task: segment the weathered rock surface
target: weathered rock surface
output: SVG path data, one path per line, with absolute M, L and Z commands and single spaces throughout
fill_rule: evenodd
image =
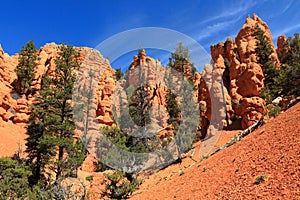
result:
M 133 61 L 130 66 L 125 82 L 126 87 L 130 87 L 136 90 L 142 86 L 147 94 L 147 99 L 149 99 L 149 104 L 151 111 L 151 125 L 154 130 L 158 131 L 157 135 L 162 139 L 164 139 L 170 136 L 174 136 L 172 130 L 170 130 L 170 126 L 167 122 L 168 117 L 169 118 L 166 107 L 167 99 L 166 101 L 166 96 L 168 88 L 165 82 L 165 75 L 171 71 L 163 67 L 159 61 L 147 56 L 146 57 L 146 52 L 143 48 L 139 53 L 138 56 L 134 56 Z M 123 97 L 122 101 L 128 104 L 128 100 Z
M 99 72 L 94 81 L 94 86 L 95 94 L 91 102 L 91 108 L 94 108 L 94 112 L 89 119 L 93 119 L 96 123 L 91 123 L 93 130 L 99 130 L 100 124 L 112 125 L 113 121 L 111 117 L 112 107 L 111 96 L 113 92 L 115 83 L 114 75 L 114 71 L 110 66 L 107 60 L 103 58 L 99 52 L 88 48 L 77 48 L 81 54 L 79 59 L 83 66 L 79 69 L 78 74 L 87 73 L 89 72 L 91 67 Z M 30 108 L 35 97 L 30 95 L 26 97 L 25 95 L 21 96 L 16 93 L 11 85 L 13 81 L 17 78 L 17 76 L 14 70 L 18 63 L 18 55 L 10 56 L 4 53 L 5 52 L 0 48 L 0 126 L 6 126 L 10 123 L 14 123 L 23 126 L 28 122 L 30 113 Z M 41 48 L 37 53 L 38 57 L 39 57 L 38 66 L 35 70 L 35 79 L 32 83 L 32 88 L 38 92 L 40 88 L 41 80 L 42 76 L 46 73 L 51 76 L 54 75 L 55 69 L 55 65 L 54 61 L 59 52 L 59 46 L 53 43 L 50 43 Z M 91 164 L 91 157 L 89 156 L 83 166 L 84 170 L 94 171 L 95 166 Z M 78 80 L 82 87 L 86 87 L 84 91 L 88 92 L 89 82 L 89 77 L 82 77 L 82 80 Z M 77 131 L 76 138 L 80 138 L 80 131 Z M 84 126 L 83 121 L 82 120 L 81 127 Z M 77 124 L 79 128 L 81 124 Z
M 28 122 L 28 116 L 30 113 L 30 109 L 31 101 L 35 98 L 31 96 L 26 98 L 25 96 L 21 97 L 13 91 L 12 83 L 17 77 L 15 72 L 15 68 L 18 63 L 18 55 L 10 56 L 4 53 L 3 49 L 0 49 L 0 113 L 1 121 L 7 121 L 10 119 L 15 123 L 24 123 Z M 112 125 L 112 119 L 110 118 L 111 112 L 111 108 L 110 97 L 114 88 L 115 81 L 112 77 L 114 76 L 114 72 L 107 61 L 101 56 L 99 56 L 101 61 L 97 67 L 103 67 L 102 77 L 98 79 L 97 94 L 95 98 L 97 102 L 97 117 L 100 122 L 108 125 Z M 32 83 L 32 87 L 35 91 L 39 91 L 42 76 L 46 73 L 50 75 L 54 75 L 55 65 L 54 60 L 58 54 L 59 46 L 53 43 L 49 43 L 42 47 L 37 53 L 38 57 L 39 57 L 38 66 L 35 70 L 35 79 Z M 88 58 L 92 49 L 84 48 L 77 48 L 80 53 L 80 62 L 87 62 Z
M 248 15 L 245 23 L 234 40 L 230 38 L 223 42 L 211 46 L 211 50 L 212 60 L 215 66 L 221 75 L 228 94 L 231 96 L 225 99 L 231 102 L 234 113 L 238 116 L 242 118 L 242 127 L 246 128 L 251 125 L 250 121 L 258 120 L 262 117 L 266 108 L 261 104 L 265 104 L 263 100 L 259 98 L 261 92 L 264 86 L 264 74 L 262 68 L 257 62 L 257 56 L 255 52 L 256 44 L 255 31 L 255 27 L 257 24 L 270 40 L 274 52 L 273 54 L 274 62 L 278 65 L 280 63 L 277 52 L 272 41 L 272 35 L 266 23 L 261 20 L 255 13 L 251 19 Z M 280 37 L 278 41 L 278 47 L 282 48 L 285 41 L 285 37 Z M 258 101 L 253 101 L 251 105 L 244 103 L 253 98 L 260 100 Z M 244 108 L 244 112 L 240 110 Z M 246 107 L 250 105 L 250 108 Z

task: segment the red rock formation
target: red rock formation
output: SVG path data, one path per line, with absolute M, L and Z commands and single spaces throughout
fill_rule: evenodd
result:
M 227 39 L 226 42 L 222 42 L 211 46 L 211 50 L 212 60 L 214 64 L 223 77 L 224 84 L 230 95 L 232 103 L 232 107 L 235 113 L 243 119 L 242 127 L 245 128 L 249 126 L 253 123 L 254 119 L 258 119 L 263 116 L 266 107 L 262 105 L 263 100 L 259 98 L 260 93 L 264 86 L 264 75 L 261 66 L 257 62 L 257 57 L 255 51 L 256 46 L 255 31 L 255 26 L 258 25 L 265 34 L 270 39 L 271 45 L 274 51 L 273 55 L 274 61 L 279 66 L 279 61 L 277 52 L 272 41 L 272 35 L 266 23 L 261 20 L 255 13 L 252 18 L 248 17 L 247 18 L 245 23 L 235 39 Z M 246 101 L 247 98 L 258 98 L 260 101 L 254 101 L 251 105 L 251 109 L 247 109 L 247 104 L 241 103 Z M 281 48 L 285 38 L 279 38 L 279 48 Z M 245 112 L 240 112 L 241 104 Z M 224 63 L 231 64 L 226 67 Z M 256 113 L 252 110 L 256 110 Z
M 13 91 L 11 84 L 17 77 L 14 70 L 18 63 L 18 55 L 10 56 L 4 53 L 4 52 L 0 47 L 0 126 L 6 126 L 11 123 L 18 124 L 22 126 L 26 124 L 28 121 L 30 113 L 30 107 L 34 100 L 34 96 L 25 97 L 24 94 L 22 97 Z M 87 70 L 86 66 L 92 67 L 97 70 L 98 68 L 102 72 L 100 76 L 96 78 L 96 94 L 94 98 L 93 104 L 96 111 L 92 117 L 103 124 L 110 125 L 114 122 L 111 117 L 111 96 L 113 92 L 115 83 L 114 76 L 114 71 L 110 66 L 107 60 L 102 57 L 99 52 L 94 53 L 95 50 L 87 48 L 77 48 L 80 53 L 80 62 L 87 64 L 81 67 L 78 72 L 80 74 Z M 41 79 L 44 74 L 54 75 L 55 67 L 54 61 L 59 52 L 59 46 L 53 43 L 47 44 L 38 51 L 37 54 L 40 59 L 38 62 L 38 66 L 35 70 L 35 79 L 32 84 L 32 88 L 36 91 L 40 90 Z M 89 171 L 94 170 L 95 166 L 91 164 L 89 156 L 83 168 Z M 95 123 L 93 129 L 98 130 L 101 124 Z M 83 83 L 88 83 L 89 79 L 84 80 L 79 80 Z M 77 130 L 76 138 L 80 137 L 79 133 Z M 91 59 L 91 54 L 95 56 L 95 59 Z
M 16 101 L 12 98 L 10 93 L 12 89 L 11 82 L 15 79 L 16 75 L 14 71 L 14 69 L 17 64 L 18 60 L 17 61 L 18 56 L 9 56 L 7 53 L 6 55 L 0 46 L 0 124 L 6 122 L 13 116 L 13 112 L 12 108 L 16 105 Z
M 25 96 L 21 97 L 14 93 L 11 84 L 17 77 L 14 71 L 16 66 L 18 63 L 18 55 L 10 56 L 4 53 L 4 52 L 0 47 L 0 117 L 2 118 L 1 123 L 6 122 L 10 119 L 12 119 L 14 123 L 24 123 L 28 122 L 31 102 L 35 97 L 30 96 L 26 98 Z M 105 59 L 100 55 L 101 62 L 98 64 L 105 69 L 99 81 L 97 91 L 98 96 L 94 97 L 97 99 L 97 114 L 98 120 L 102 123 L 110 125 L 112 124 L 112 119 L 110 118 L 111 112 L 111 108 L 110 97 L 114 88 L 115 80 L 112 79 L 114 72 Z M 49 43 L 42 47 L 37 53 L 37 54 L 40 59 L 38 62 L 38 66 L 35 70 L 35 79 L 32 83 L 32 87 L 35 91 L 39 91 L 42 76 L 46 73 L 53 75 L 55 68 L 54 60 L 58 54 L 59 46 L 53 43 Z M 81 56 L 79 61 L 84 62 L 89 54 L 93 50 L 86 48 L 77 48 L 79 51 Z
M 173 136 L 173 132 L 169 129 L 170 127 L 167 123 L 168 116 L 166 108 L 166 99 L 167 87 L 165 81 L 165 75 L 170 72 L 165 68 L 161 65 L 160 61 L 154 59 L 150 57 L 146 56 L 146 52 L 143 48 L 139 53 L 138 56 L 134 56 L 133 61 L 129 67 L 128 76 L 126 80 L 125 80 L 127 85 L 135 89 L 139 88 L 142 85 L 149 95 L 148 98 L 150 99 L 151 111 L 151 116 L 153 124 L 151 124 L 155 130 L 161 129 L 157 135 L 161 138 L 166 138 L 169 136 Z M 127 102 L 127 99 L 123 99 L 122 102 Z
M 146 52 L 143 48 L 139 53 L 139 55 L 134 57 L 133 61 L 130 65 L 128 73 L 128 85 L 136 87 L 136 88 L 140 86 L 140 81 L 142 81 L 142 83 L 157 82 L 157 80 L 161 79 L 160 77 L 161 73 L 159 73 L 162 66 L 161 65 L 160 61 L 154 59 L 146 56 Z M 141 73 L 143 77 L 140 78 Z
M 204 66 L 204 71 L 201 75 L 197 73 L 195 75 L 195 79 L 194 83 L 198 83 L 196 86 L 197 89 L 196 94 L 200 107 L 201 127 L 198 129 L 205 133 L 208 128 L 210 123 L 218 129 L 231 124 L 230 118 L 233 113 L 231 102 L 231 98 L 227 91 L 226 87 L 221 82 L 222 78 L 220 70 L 219 65 L 212 67 L 209 65 Z
M 277 40 L 277 49 L 276 51 L 279 57 L 283 57 L 287 55 L 288 49 L 289 47 L 286 45 L 287 39 L 285 35 L 280 35 Z

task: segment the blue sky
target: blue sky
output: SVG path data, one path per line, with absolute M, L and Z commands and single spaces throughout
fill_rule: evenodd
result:
M 275 40 L 279 34 L 285 34 L 291 36 L 296 32 L 300 32 L 300 1 L 296 0 L 260 0 L 254 1 L 242 0 L 206 0 L 208 1 L 200 0 L 187 1 L 177 0 L 151 0 L 146 1 L 136 0 L 106 0 L 102 1 L 98 0 L 88 0 L 84 1 L 72 0 L 31 1 L 11 0 L 1 2 L 0 21 L 0 43 L 5 51 L 11 55 L 17 53 L 26 42 L 33 39 L 38 48 L 49 42 L 65 43 L 77 46 L 85 46 L 94 48 L 103 41 L 113 35 L 130 29 L 144 27 L 158 27 L 167 28 L 181 32 L 194 39 L 209 53 L 209 46 L 218 42 L 223 41 L 228 37 L 235 37 L 243 24 L 247 16 L 256 13 L 268 24 Z

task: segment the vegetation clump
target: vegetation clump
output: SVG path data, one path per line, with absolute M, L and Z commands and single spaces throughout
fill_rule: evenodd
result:
M 17 75 L 17 79 L 15 80 L 14 81 L 12 85 L 13 85 L 17 93 L 21 95 L 25 94 L 27 96 L 33 92 L 33 87 L 32 89 L 31 85 L 35 77 L 35 71 L 34 71 L 37 67 L 39 58 L 37 55 L 37 50 L 35 45 L 33 41 L 32 40 L 25 44 L 27 45 L 22 47 L 21 51 L 19 54 L 18 64 L 15 69 L 15 71 Z

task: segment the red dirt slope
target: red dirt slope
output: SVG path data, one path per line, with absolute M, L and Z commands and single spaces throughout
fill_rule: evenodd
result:
M 207 159 L 196 163 L 190 167 L 180 165 L 181 172 L 176 171 L 165 173 L 161 171 L 152 175 L 147 179 L 145 179 L 139 190 L 134 193 L 131 199 L 225 199 L 290 199 L 300 199 L 300 103 L 299 103 L 287 111 L 263 126 L 246 137 L 239 142 Z M 261 175 L 265 176 L 265 180 L 256 185 L 256 178 Z M 175 165 L 166 169 L 171 168 L 175 169 Z

